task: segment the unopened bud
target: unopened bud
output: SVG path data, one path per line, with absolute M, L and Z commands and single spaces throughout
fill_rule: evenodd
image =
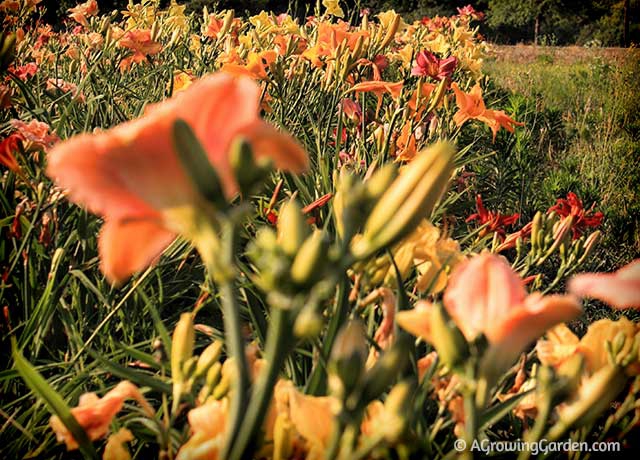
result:
M 380 45 L 380 49 L 385 48 L 393 39 L 397 31 L 400 24 L 401 18 L 400 14 L 396 14 L 390 24 L 382 41 Z
M 338 377 L 338 381 L 334 380 L 341 387 L 332 389 L 335 394 L 339 397 L 345 397 L 349 395 L 353 389 L 360 381 L 363 375 L 368 354 L 368 349 L 366 341 L 364 325 L 359 320 L 353 320 L 346 324 L 339 333 L 335 340 L 331 351 L 330 368 L 333 374 Z
M 234 17 L 234 10 L 230 9 L 231 10 L 228 10 L 224 17 L 223 24 L 218 35 L 218 37 L 222 37 L 228 33 L 233 23 Z
M 352 254 L 360 260 L 368 257 L 380 249 L 390 246 L 411 232 L 421 220 L 430 214 L 443 193 L 454 168 L 453 160 L 454 149 L 451 143 L 440 142 L 418 154 L 415 158 L 401 173 L 382 196 L 373 209 L 365 225 L 362 239 L 352 246 Z
M 384 352 L 371 369 L 367 373 L 364 378 L 362 394 L 362 402 L 367 403 L 379 397 L 397 378 L 404 369 L 409 361 L 409 350 L 413 339 L 408 334 L 401 334 L 391 348 Z
M 598 230 L 589 235 L 584 244 L 583 252 L 578 261 L 578 266 L 584 263 L 588 257 L 592 254 L 594 250 L 601 238 L 602 233 Z
M 294 282 L 301 286 L 307 286 L 312 284 L 316 281 L 321 278 L 324 267 L 327 261 L 326 252 L 327 248 L 327 244 L 324 231 L 317 229 L 303 243 L 294 259 L 291 269 L 291 277 Z
M 297 317 L 294 324 L 294 332 L 295 336 L 301 339 L 312 339 L 318 336 L 322 329 L 323 324 L 322 317 L 316 312 L 314 308 L 307 308 L 309 307 L 303 309 Z
M 205 348 L 205 349 L 200 355 L 198 359 L 195 374 L 196 376 L 200 376 L 207 372 L 212 365 L 217 362 L 220 356 L 223 345 L 221 341 L 215 341 Z
M 408 423 L 408 416 L 411 412 L 411 404 L 413 400 L 414 388 L 412 384 L 406 381 L 404 381 L 395 385 L 389 393 L 384 404 L 384 408 L 386 416 L 384 427 L 384 435 L 387 442 L 394 444 L 404 432 Z
M 300 206 L 294 198 L 285 203 L 282 207 L 278 217 L 277 228 L 277 242 L 286 254 L 293 257 L 298 251 L 306 239 L 310 232 L 310 228 L 306 223 Z
M 446 364 L 452 369 L 464 361 L 468 355 L 469 351 L 467 342 L 461 332 L 454 323 L 447 315 L 443 307 L 439 304 L 433 306 L 431 313 L 431 328 L 433 344 L 435 347 L 442 362 Z

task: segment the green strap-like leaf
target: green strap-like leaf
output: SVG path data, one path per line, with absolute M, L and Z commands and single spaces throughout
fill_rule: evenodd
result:
M 43 399 L 50 411 L 59 417 L 62 422 L 72 435 L 78 444 L 80 450 L 85 458 L 94 459 L 98 459 L 98 455 L 85 431 L 80 425 L 63 399 L 49 384 L 43 376 L 26 360 L 18 349 L 15 338 L 12 338 L 12 351 L 15 367 L 18 372 L 35 395 Z
M 536 389 L 532 389 L 521 393 L 491 407 L 482 412 L 479 417 L 479 425 L 481 431 L 489 428 L 499 421 L 514 409 L 521 400 Z

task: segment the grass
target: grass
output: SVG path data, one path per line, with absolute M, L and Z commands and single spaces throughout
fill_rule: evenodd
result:
M 497 88 L 504 90 L 505 97 L 515 99 L 508 93 L 515 93 L 525 98 L 518 105 L 528 106 L 536 116 L 527 116 L 525 120 L 539 146 L 531 145 L 536 160 L 530 173 L 540 178 L 541 190 L 535 190 L 547 201 L 573 190 L 589 205 L 593 204 L 605 214 L 605 247 L 608 259 L 606 265 L 611 268 L 640 255 L 640 118 L 637 107 L 640 90 L 640 54 L 639 50 L 539 47 L 512 47 L 497 47 L 485 69 Z

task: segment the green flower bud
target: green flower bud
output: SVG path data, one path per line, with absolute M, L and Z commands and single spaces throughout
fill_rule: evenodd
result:
M 365 329 L 363 324 L 357 320 L 353 320 L 346 324 L 341 330 L 336 338 L 331 351 L 329 366 L 330 372 L 338 379 L 330 379 L 333 393 L 340 398 L 346 398 L 360 382 L 364 373 L 365 365 L 368 354 L 368 349 L 365 336 Z
M 310 232 L 310 228 L 306 223 L 300 206 L 296 199 L 291 199 L 282 206 L 278 219 L 277 228 L 277 242 L 286 254 L 293 257 L 299 250 Z
M 196 377 L 198 377 L 205 374 L 213 364 L 217 362 L 220 356 L 223 344 L 222 342 L 217 340 L 212 343 L 208 346 L 205 349 L 200 355 L 198 359 L 195 373 Z
M 454 148 L 450 143 L 440 142 L 420 153 L 404 170 L 381 197 L 375 206 L 365 224 L 363 236 L 359 241 L 352 245 L 352 254 L 359 259 L 365 259 L 380 249 L 390 246 L 411 232 L 422 219 L 431 213 L 444 191 L 454 168 L 453 160 Z
M 326 250 L 327 252 L 327 244 L 324 231 L 316 229 L 306 240 L 300 248 L 295 258 L 291 267 L 291 277 L 294 282 L 301 286 L 307 286 L 312 284 L 321 278 L 324 267 L 327 261 Z

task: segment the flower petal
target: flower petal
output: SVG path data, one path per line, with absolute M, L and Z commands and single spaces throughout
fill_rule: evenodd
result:
M 173 232 L 169 231 L 162 227 L 159 219 L 148 218 L 139 220 L 131 219 L 108 221 L 103 225 L 99 239 L 99 248 L 101 259 L 101 268 L 107 278 L 112 282 L 118 284 L 127 279 L 131 274 L 141 270 L 155 262 L 162 252 L 176 236 Z
M 627 265 L 614 273 L 589 273 L 577 275 L 571 278 L 568 284 L 568 291 L 582 297 L 591 297 L 603 301 L 615 308 L 621 309 L 628 308 L 640 308 L 640 258 Z

